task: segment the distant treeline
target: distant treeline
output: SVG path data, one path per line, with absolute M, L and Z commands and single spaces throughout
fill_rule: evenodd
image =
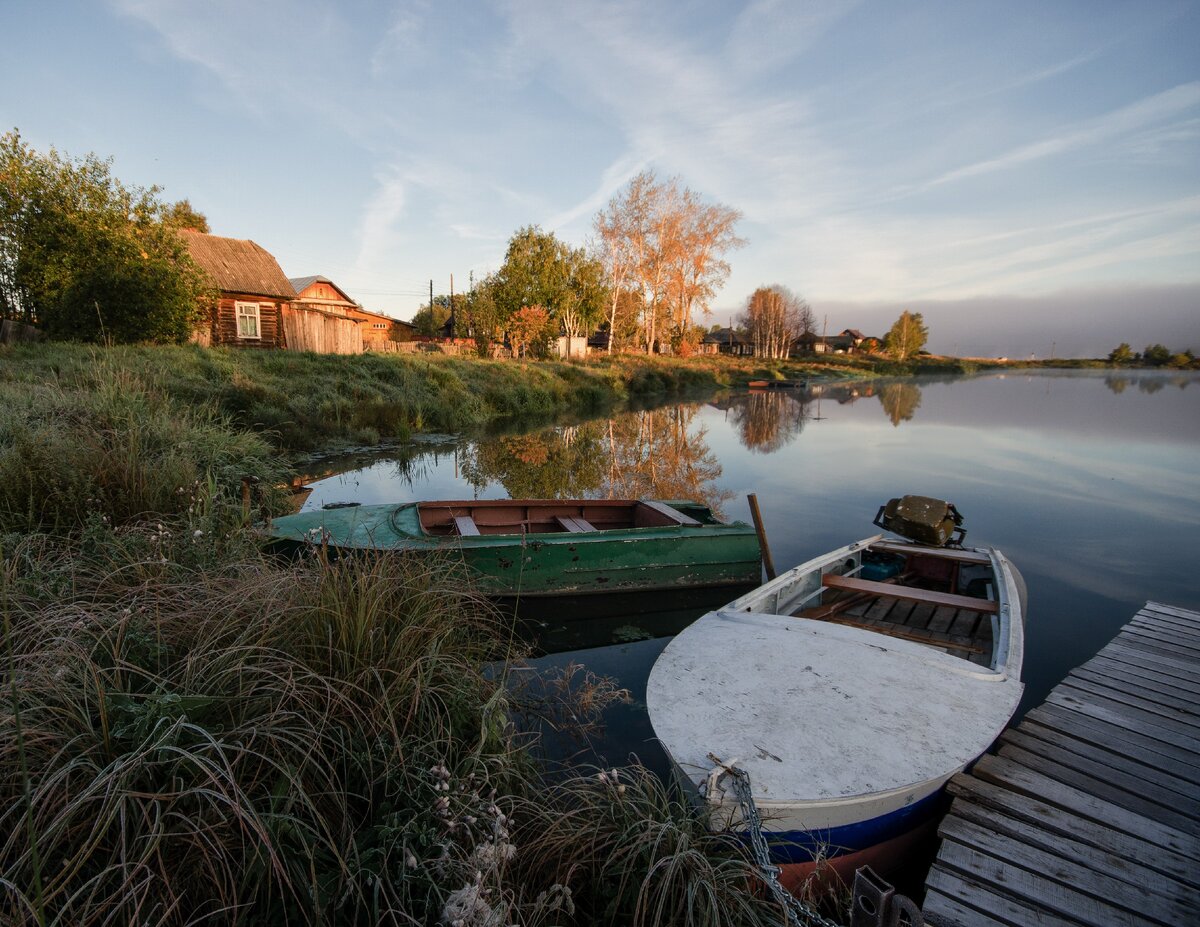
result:
M 1173 352 L 1162 344 L 1147 345 L 1142 352 L 1134 352 L 1129 344 L 1123 342 L 1110 352 L 1107 359 L 1111 365 L 1121 366 L 1162 367 L 1177 369 L 1196 369 L 1200 367 L 1191 349 Z

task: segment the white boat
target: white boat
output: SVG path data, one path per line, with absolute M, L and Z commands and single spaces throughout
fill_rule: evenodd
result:
M 696 621 L 669 644 L 649 674 L 647 701 L 652 726 L 681 778 L 695 786 L 712 812 L 713 826 L 745 826 L 724 765 L 745 771 L 781 881 L 793 892 L 814 874 L 835 874 L 848 884 L 862 864 L 888 874 L 936 826 L 944 783 L 985 751 L 1012 718 L 1021 696 L 1024 584 L 1013 565 L 996 549 L 927 546 L 876 535 L 809 561 Z

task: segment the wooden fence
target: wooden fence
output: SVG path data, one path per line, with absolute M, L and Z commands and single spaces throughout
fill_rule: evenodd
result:
M 4 319 L 0 321 L 0 344 L 15 344 L 32 342 L 41 340 L 43 333 L 35 327 L 16 320 Z
M 335 354 L 361 354 L 364 350 L 362 334 L 358 323 L 346 318 L 336 317 L 315 311 L 285 307 L 282 313 L 285 342 L 287 350 Z

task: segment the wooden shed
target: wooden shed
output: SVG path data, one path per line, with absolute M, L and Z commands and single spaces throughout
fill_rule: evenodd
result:
M 380 313 L 365 309 L 329 278 L 319 275 L 289 278 L 297 294 L 291 311 L 307 310 L 350 319 L 358 325 L 363 347 L 368 350 L 378 349 L 386 343 L 412 340 L 415 335 L 415 327 L 410 323 Z
M 212 314 L 208 330 L 198 330 L 196 340 L 204 344 L 267 348 L 286 347 L 282 318 L 283 309 L 295 298 L 295 290 L 272 255 L 254 241 L 221 237 L 190 230 L 180 230 L 193 259 L 212 279 L 219 292 L 219 300 Z

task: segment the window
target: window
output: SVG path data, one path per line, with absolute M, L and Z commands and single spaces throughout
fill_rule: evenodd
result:
M 260 339 L 260 308 L 258 303 L 241 302 L 237 301 L 235 305 L 238 337 L 242 339 Z

